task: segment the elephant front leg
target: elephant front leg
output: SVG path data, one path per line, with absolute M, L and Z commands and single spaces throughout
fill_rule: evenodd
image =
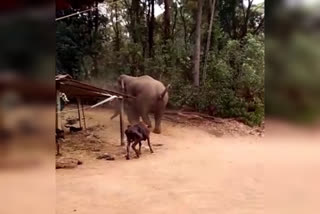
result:
M 161 133 L 161 122 L 163 114 L 164 113 L 159 113 L 155 114 L 155 127 L 153 131 L 154 133 L 159 134 Z

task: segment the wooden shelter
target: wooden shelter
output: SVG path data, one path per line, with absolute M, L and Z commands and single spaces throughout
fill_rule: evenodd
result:
M 59 113 L 60 105 L 61 105 L 60 100 L 60 94 L 63 93 L 67 95 L 67 97 L 76 98 L 77 102 L 78 111 L 79 127 L 86 129 L 86 123 L 83 105 L 81 101 L 82 99 L 105 98 L 104 100 L 90 107 L 93 108 L 114 99 L 121 99 L 120 124 L 120 137 L 121 145 L 125 144 L 124 143 L 124 138 L 123 115 L 123 98 L 133 98 L 135 97 L 118 92 L 110 90 L 100 88 L 75 80 L 69 75 L 57 75 L 55 79 L 56 81 L 56 94 L 57 98 L 56 119 L 56 128 L 61 129 L 61 122 Z

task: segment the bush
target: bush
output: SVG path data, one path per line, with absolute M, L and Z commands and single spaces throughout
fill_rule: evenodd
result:
M 223 117 L 234 117 L 240 119 L 249 125 L 260 125 L 264 118 L 264 48 L 263 41 L 259 38 L 250 35 L 245 38 L 245 41 L 230 40 L 224 48 L 212 56 L 207 73 L 207 79 L 205 83 L 198 88 L 194 88 L 189 81 L 181 81 L 181 77 L 173 78 L 173 87 L 171 91 L 170 101 L 172 106 L 179 107 L 183 105 L 188 105 L 199 111 L 204 112 Z M 242 43 L 246 44 L 244 47 Z

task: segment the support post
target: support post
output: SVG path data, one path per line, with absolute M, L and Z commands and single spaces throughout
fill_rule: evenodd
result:
M 84 114 L 84 111 L 83 104 L 80 100 L 81 104 L 81 107 L 83 119 L 84 129 L 88 128 L 86 126 L 85 112 Z
M 77 101 L 78 113 L 79 124 L 80 128 L 82 128 L 81 121 L 80 107 L 80 102 L 81 104 L 80 98 L 77 97 Z
M 120 100 L 120 138 L 121 144 L 119 145 L 123 146 L 125 145 L 124 138 L 124 131 L 123 120 L 124 104 L 124 97 L 122 96 Z M 121 81 L 121 89 L 123 93 L 124 91 L 124 84 L 122 79 Z
M 61 109 L 60 93 L 60 92 L 58 89 L 56 92 L 56 129 L 60 129 L 61 131 L 61 120 L 60 118 L 61 114 L 59 114 L 59 113 Z

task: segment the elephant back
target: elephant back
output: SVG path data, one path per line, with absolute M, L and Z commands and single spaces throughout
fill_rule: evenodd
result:
M 122 75 L 119 77 L 119 81 L 123 79 L 125 86 L 125 90 L 128 94 L 136 97 L 140 97 L 156 101 L 163 93 L 166 89 L 166 88 L 163 83 L 155 79 L 148 75 L 144 75 L 139 77 L 134 77 L 127 75 Z M 168 100 L 168 93 L 166 92 L 163 97 L 162 97 L 165 102 L 165 104 Z

